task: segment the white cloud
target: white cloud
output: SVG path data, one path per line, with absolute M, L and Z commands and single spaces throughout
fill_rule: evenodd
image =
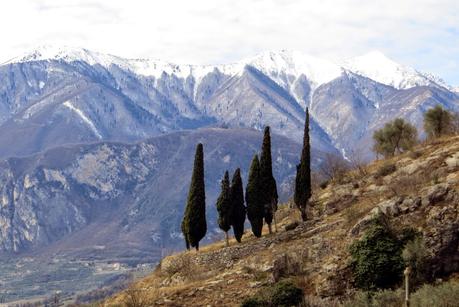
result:
M 452 83 L 459 84 L 457 70 L 459 63 L 459 2 L 455 0 L 388 0 L 384 1 L 338 0 L 170 0 L 163 1 L 131 0 L 15 0 L 2 3 L 0 9 L 0 34 L 2 41 L 0 60 L 4 60 L 36 45 L 45 44 L 62 44 L 79 46 L 128 57 L 153 57 L 184 63 L 217 63 L 234 61 L 268 49 L 294 49 L 319 56 L 334 58 L 353 56 L 375 49 L 379 49 L 397 60 L 440 75 Z

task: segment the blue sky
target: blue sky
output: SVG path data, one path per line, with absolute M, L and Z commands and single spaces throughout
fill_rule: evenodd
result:
M 16 0 L 2 2 L 0 10 L 0 36 L 2 40 L 0 51 L 0 63 L 38 45 L 47 44 L 78 46 L 127 57 L 143 57 L 158 58 L 180 63 L 211 64 L 232 62 L 268 50 L 291 49 L 330 59 L 341 59 L 363 54 L 378 49 L 394 60 L 437 75 L 445 79 L 450 85 L 459 86 L 459 0 L 365 0 L 169 0 L 165 1 L 129 0 Z

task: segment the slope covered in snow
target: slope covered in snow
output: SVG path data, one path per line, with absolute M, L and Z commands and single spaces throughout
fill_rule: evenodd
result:
M 295 80 L 304 75 L 314 88 L 338 78 L 346 70 L 361 75 L 380 83 L 400 89 L 406 89 L 418 86 L 440 85 L 450 90 L 454 89 L 445 83 L 441 78 L 428 73 L 422 73 L 411 67 L 397 63 L 378 51 L 373 51 L 366 54 L 338 62 L 334 62 L 292 50 L 269 51 L 234 63 L 215 65 L 198 65 L 176 64 L 161 60 L 147 58 L 143 59 L 126 59 L 116 56 L 92 51 L 82 48 L 63 46 L 44 45 L 36 48 L 32 51 L 11 60 L 6 63 L 14 63 L 51 60 L 82 61 L 92 65 L 98 64 L 104 67 L 115 65 L 131 71 L 139 75 L 158 78 L 165 74 L 185 79 L 190 76 L 194 77 L 197 84 L 208 74 L 216 70 L 223 74 L 230 76 L 241 75 L 246 65 L 254 67 L 270 77 L 283 88 L 290 87 Z
M 434 85 L 447 86 L 441 79 L 430 74 L 425 74 L 418 71 L 413 68 L 398 63 L 387 57 L 382 53 L 378 51 L 373 51 L 364 55 L 343 61 L 342 66 L 346 69 L 354 73 L 361 75 L 378 82 L 387 85 L 392 86 L 398 89 L 406 89 L 418 86 L 425 86 Z

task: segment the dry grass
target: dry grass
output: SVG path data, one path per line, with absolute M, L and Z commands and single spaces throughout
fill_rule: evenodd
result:
M 208 305 L 219 306 L 237 306 L 243 299 L 255 293 L 264 285 L 273 281 L 272 270 L 267 271 L 264 267 L 271 265 L 279 258 L 288 257 L 288 261 L 278 262 L 280 275 L 293 279 L 306 291 L 308 306 L 339 306 L 337 301 L 317 298 L 315 295 L 318 288 L 323 286 L 324 279 L 323 266 L 329 266 L 332 271 L 335 265 L 341 265 L 348 261 L 349 229 L 382 201 L 397 195 L 417 195 L 421 189 L 444 179 L 445 175 L 435 171 L 444 166 L 444 157 L 441 152 L 444 146 L 455 145 L 459 150 L 459 137 L 453 137 L 419 145 L 413 151 L 385 160 L 375 162 L 350 171 L 344 176 L 351 193 L 356 192 L 358 196 L 348 207 L 334 214 L 322 215 L 324 204 L 339 195 L 333 192 L 346 186 L 332 181 L 327 188 L 314 190 L 314 206 L 311 210 L 310 215 L 314 222 L 303 234 L 293 231 L 286 233 L 284 227 L 294 221 L 301 221 L 299 211 L 288 204 L 279 206 L 276 216 L 278 232 L 289 237 L 280 243 L 260 245 L 250 253 L 235 261 L 228 267 L 220 265 L 220 260 L 206 265 L 198 265 L 191 261 L 196 255 L 221 251 L 220 257 L 230 257 L 230 253 L 225 253 L 225 244 L 224 240 L 202 247 L 199 252 L 193 251 L 180 253 L 167 257 L 167 261 L 174 259 L 176 263 L 164 270 L 158 270 L 148 277 L 134 285 L 133 289 L 147 289 L 147 300 L 168 299 L 186 306 Z M 400 170 L 414 161 L 423 162 L 433 155 L 437 156 L 410 176 Z M 245 231 L 241 245 L 232 238 L 229 245 L 250 246 L 261 239 L 253 237 L 250 228 Z M 397 170 L 385 177 L 375 179 L 374 174 L 384 165 L 390 163 L 396 166 Z M 171 278 L 174 274 L 192 276 L 181 283 L 164 284 L 164 279 Z M 422 227 L 425 219 L 420 215 L 410 215 L 409 220 L 403 222 Z M 131 294 L 125 292 L 108 302 L 122 304 Z M 268 229 L 264 226 L 263 233 L 264 238 L 273 238 L 276 234 L 268 235 Z M 203 289 L 196 294 L 197 289 Z M 319 227 L 331 226 L 323 229 Z

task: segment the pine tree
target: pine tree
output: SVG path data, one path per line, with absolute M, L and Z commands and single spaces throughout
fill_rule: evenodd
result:
M 269 126 L 265 127 L 260 160 L 260 182 L 262 191 L 261 192 L 262 201 L 264 205 L 264 211 L 265 209 L 264 217 L 265 221 L 268 225 L 269 233 L 272 233 L 271 225 L 277 208 L 277 202 L 278 198 L 276 182 L 272 172 L 271 140 L 270 135 L 270 130 Z
M 261 196 L 260 181 L 260 166 L 259 162 L 258 155 L 255 155 L 252 161 L 249 174 L 248 182 L 246 190 L 247 215 L 251 225 L 253 234 L 257 237 L 261 237 L 262 233 L 263 222 L 264 214 L 264 207 Z
M 232 214 L 231 221 L 235 238 L 240 244 L 244 231 L 244 225 L 246 217 L 246 208 L 244 205 L 244 198 L 243 185 L 240 173 L 239 167 L 235 172 L 232 179 L 230 192 L 231 196 L 232 210 Z
M 226 171 L 223 178 L 221 182 L 221 192 L 217 200 L 216 204 L 218 215 L 218 224 L 220 228 L 225 232 L 225 236 L 226 246 L 229 246 L 229 241 L 228 232 L 231 228 L 232 208 L 229 177 L 228 171 Z
M 203 145 L 198 143 L 196 150 L 193 172 L 184 217 L 182 223 L 182 230 L 187 247 L 194 247 L 199 251 L 199 241 L 205 236 L 207 229 L 205 211 L 205 193 L 204 174 Z
M 306 209 L 309 199 L 311 196 L 311 183 L 310 154 L 310 148 L 309 125 L 309 112 L 307 107 L 306 109 L 306 116 L 304 130 L 304 134 L 303 145 L 300 163 L 297 167 L 297 171 L 295 183 L 294 202 L 298 209 L 300 210 L 302 219 L 304 222 L 307 218 Z

